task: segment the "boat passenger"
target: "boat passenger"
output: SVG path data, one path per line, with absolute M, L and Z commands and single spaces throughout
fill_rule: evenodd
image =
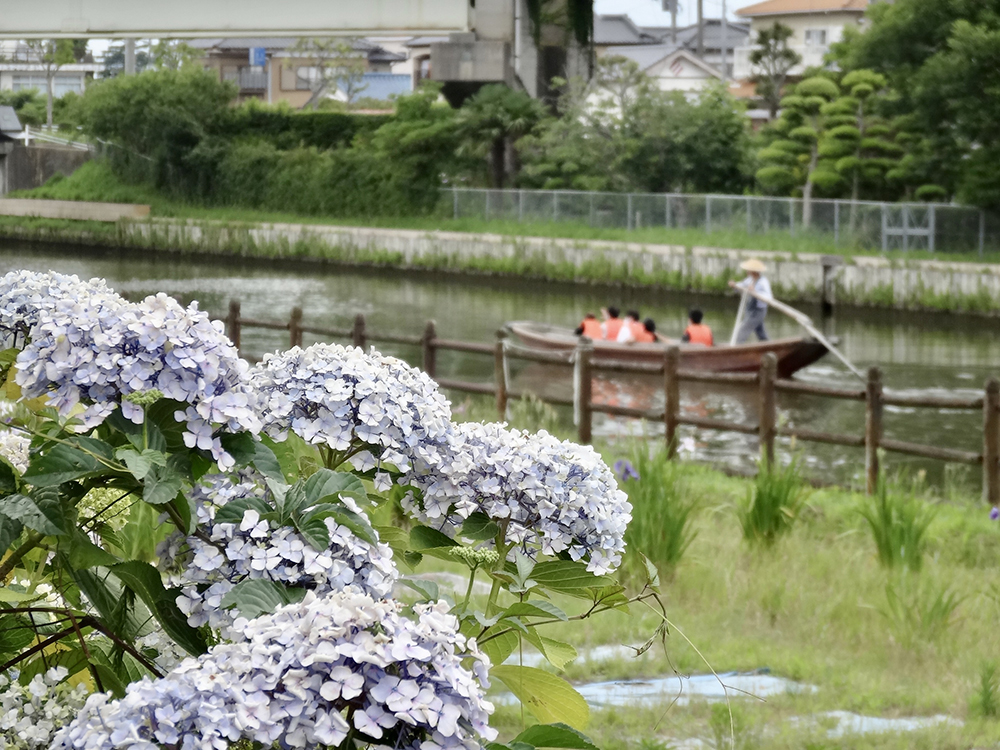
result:
M 647 318 L 642 325 L 642 329 L 636 333 L 635 340 L 636 343 L 655 343 L 657 339 L 655 324 L 652 318 Z
M 575 330 L 575 334 L 579 336 L 584 336 L 593 340 L 599 340 L 603 338 L 602 328 L 601 324 L 593 313 L 587 313 L 580 326 Z
M 736 338 L 736 343 L 743 343 L 748 340 L 751 332 L 755 333 L 760 341 L 767 341 L 769 337 L 764 326 L 764 322 L 768 306 L 766 302 L 748 295 L 743 319 L 738 330 Z M 764 299 L 773 299 L 770 282 L 763 275 L 766 268 L 763 262 L 757 259 L 751 259 L 741 263 L 740 268 L 748 273 L 747 278 L 740 282 L 729 281 L 729 287 L 736 289 L 751 289 Z
M 623 325 L 623 321 L 619 316 L 620 312 L 618 307 L 610 306 L 606 308 L 602 308 L 602 314 L 605 321 L 601 324 L 602 332 L 602 339 L 610 341 L 616 341 L 619 333 Z
M 703 317 L 703 312 L 699 309 L 691 309 L 688 316 L 689 323 L 682 336 L 682 342 L 687 343 L 700 344 L 709 347 L 714 346 L 713 335 L 711 329 L 708 325 L 702 323 Z
M 631 310 L 627 312 L 624 321 L 615 342 L 625 344 L 630 343 L 634 343 L 637 339 L 638 334 L 645 329 L 640 321 L 639 311 Z

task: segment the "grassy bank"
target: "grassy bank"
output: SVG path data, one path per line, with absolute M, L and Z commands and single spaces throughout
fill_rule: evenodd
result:
M 664 596 L 673 626 L 664 650 L 658 647 L 639 659 L 617 656 L 597 662 L 580 659 L 566 667 L 565 676 L 574 682 L 706 673 L 711 665 L 717 672 L 766 670 L 817 690 L 771 696 L 765 702 L 737 694 L 732 697 L 737 748 L 960 748 L 995 746 L 1000 741 L 999 684 L 982 680 L 1000 653 L 1000 589 L 995 578 L 1000 559 L 1000 522 L 989 520 L 989 510 L 973 497 L 944 499 L 918 484 L 896 480 L 893 496 L 931 509 L 934 515 L 925 535 L 920 571 L 880 566 L 872 533 L 860 510 L 871 507 L 869 498 L 843 489 L 808 490 L 791 530 L 769 548 L 744 542 L 738 511 L 754 484 L 748 480 L 731 478 L 709 468 L 682 463 L 661 476 L 640 468 L 640 478 L 622 483 L 636 505 L 631 533 L 633 551 L 638 544 L 662 567 Z M 696 747 L 729 747 L 729 713 L 698 698 L 672 705 L 669 698 L 648 706 L 595 711 L 588 730 L 602 749 Z M 563 626 L 559 638 L 589 645 L 638 645 L 651 635 L 657 617 L 640 610 Z M 827 734 L 836 724 L 831 711 L 846 711 L 882 718 L 948 716 L 955 722 L 915 732 L 832 737 Z M 664 564 L 668 504 L 679 501 L 695 506 L 689 518 L 691 543 L 672 572 Z M 512 416 L 521 428 L 553 423 L 542 408 L 517 405 Z M 609 464 L 626 456 L 635 461 L 636 445 L 618 443 L 601 449 Z M 510 735 L 521 726 L 519 709 L 500 708 L 499 725 Z M 467 418 L 487 417 L 489 405 L 463 407 Z M 634 559 L 625 561 L 627 571 L 637 568 Z M 642 482 L 654 483 L 640 493 Z
M 58 177 L 37 190 L 16 192 L 12 197 L 150 204 L 152 217 L 215 221 L 237 224 L 282 223 L 353 226 L 494 234 L 514 236 L 631 242 L 639 244 L 662 244 L 689 247 L 709 247 L 799 253 L 833 254 L 848 257 L 877 254 L 893 260 L 946 259 L 950 261 L 983 262 L 978 254 L 936 254 L 919 251 L 881 253 L 877 250 L 836 246 L 828 235 L 800 233 L 793 235 L 783 231 L 752 233 L 741 231 L 708 232 L 696 229 L 671 229 L 650 227 L 631 230 L 595 227 L 569 222 L 521 222 L 470 218 L 452 219 L 450 206 L 443 206 L 441 214 L 421 217 L 340 217 L 308 216 L 283 212 L 232 207 L 205 207 L 173 199 L 149 185 L 126 184 L 113 174 L 105 163 L 94 161 L 84 165 L 68 178 Z M 996 260 L 993 256 L 987 255 L 986 260 Z

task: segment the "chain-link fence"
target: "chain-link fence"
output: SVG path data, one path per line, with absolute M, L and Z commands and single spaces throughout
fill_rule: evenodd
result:
M 865 250 L 914 250 L 985 254 L 1000 252 L 1000 218 L 975 208 L 942 204 L 892 203 L 839 200 L 812 200 L 808 205 L 801 199 L 748 196 L 592 192 L 453 188 L 449 190 L 455 218 L 501 219 L 522 222 L 571 222 L 593 227 L 629 229 L 656 228 L 743 232 L 750 234 L 782 232 L 794 236 L 821 236 L 840 248 Z

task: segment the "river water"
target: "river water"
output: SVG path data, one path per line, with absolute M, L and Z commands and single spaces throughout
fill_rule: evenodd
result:
M 676 335 L 684 329 L 686 309 L 697 304 L 720 340 L 728 339 L 737 305 L 736 299 L 671 292 L 620 289 L 506 279 L 358 269 L 312 267 L 238 259 L 196 260 L 179 256 L 0 240 L 0 273 L 13 269 L 52 270 L 87 277 L 104 277 L 118 291 L 133 299 L 163 291 L 186 303 L 194 301 L 214 315 L 224 317 L 230 297 L 240 299 L 245 317 L 286 321 L 293 306 L 301 306 L 307 324 L 349 328 L 356 313 L 364 313 L 369 331 L 420 335 L 428 319 L 436 320 L 439 337 L 472 341 L 491 341 L 506 320 L 534 320 L 575 327 L 584 314 L 608 304 L 637 309 L 655 319 L 660 332 Z M 986 378 L 1000 371 L 1000 339 L 995 321 L 969 317 L 842 309 L 824 324 L 842 339 L 842 350 L 860 369 L 881 365 L 887 387 L 904 394 L 980 394 Z M 981 448 L 981 414 L 974 412 L 886 407 L 886 437 L 976 451 Z M 864 426 L 863 404 L 779 393 L 780 421 L 794 426 L 860 435 Z M 856 481 L 863 473 L 862 450 L 783 441 L 781 453 L 794 452 L 813 475 L 840 482 Z M 682 389 L 682 407 L 686 413 L 756 423 L 756 403 L 753 393 L 705 386 Z M 688 431 L 698 458 L 749 468 L 758 450 L 755 438 L 742 435 Z M 657 379 L 626 380 L 607 375 L 594 383 L 595 398 L 644 406 L 662 405 L 663 395 Z M 572 387 L 565 370 L 534 365 L 512 366 L 513 387 L 570 396 Z M 477 355 L 440 352 L 439 376 L 486 381 L 492 376 L 492 358 Z M 802 381 L 848 386 L 858 382 L 837 360 L 829 357 L 797 374 Z M 595 435 L 610 438 L 632 435 L 656 436 L 658 425 L 595 416 Z M 242 343 L 249 356 L 287 346 L 287 333 L 245 329 Z M 890 454 L 887 464 L 905 470 L 925 470 L 930 482 L 943 481 L 943 464 Z M 798 325 L 772 312 L 767 323 L 771 336 L 798 335 Z M 978 469 L 948 470 L 947 481 L 979 485 Z M 419 364 L 417 347 L 382 345 L 381 350 Z M 560 413 L 568 425 L 573 417 L 567 408 Z M 819 321 L 819 309 L 803 309 Z

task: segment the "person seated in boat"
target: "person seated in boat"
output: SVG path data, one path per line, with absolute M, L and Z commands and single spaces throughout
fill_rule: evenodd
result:
M 642 329 L 635 334 L 635 343 L 655 343 L 658 339 L 655 323 L 652 318 L 647 318 L 642 325 Z
M 587 313 L 580 326 L 573 332 L 578 336 L 584 336 L 593 340 L 598 340 L 603 339 L 602 326 L 593 313 Z
M 641 322 L 639 312 L 635 310 L 631 310 L 626 313 L 625 318 L 617 337 L 615 340 L 618 343 L 626 344 L 636 342 L 637 338 L 644 328 Z
M 751 333 L 755 333 L 760 341 L 767 341 L 769 337 L 764 326 L 764 322 L 768 306 L 766 302 L 753 296 L 747 295 L 744 317 L 737 332 L 736 343 L 745 343 L 749 338 Z M 741 263 L 740 268 L 748 273 L 747 278 L 740 282 L 729 281 L 729 286 L 734 289 L 751 290 L 764 299 L 773 299 L 770 282 L 763 274 L 766 268 L 763 262 L 757 259 L 750 259 Z
M 620 312 L 618 308 L 613 306 L 609 306 L 601 310 L 604 320 L 601 326 L 603 340 L 616 341 L 624 322 L 619 316 Z
M 691 309 L 688 316 L 689 324 L 685 330 L 681 338 L 682 342 L 687 343 L 700 344 L 709 347 L 714 345 L 713 335 L 710 327 L 703 323 L 703 312 L 699 309 Z

